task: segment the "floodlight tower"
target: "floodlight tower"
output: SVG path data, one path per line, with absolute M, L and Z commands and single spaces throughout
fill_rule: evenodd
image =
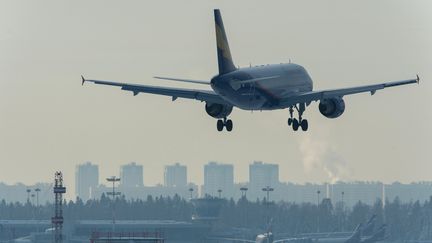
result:
M 26 189 L 27 195 L 27 202 L 30 203 L 30 195 L 31 189 Z
M 245 198 L 246 200 L 246 194 L 248 190 L 248 188 L 246 187 L 241 187 L 240 190 L 241 190 L 242 198 Z
M 217 190 L 219 198 L 221 198 L 222 189 L 219 189 Z
M 191 186 L 189 189 L 190 195 L 190 199 L 193 199 L 193 192 L 194 190 Z
M 319 190 L 317 190 L 317 233 L 321 232 L 320 231 L 320 195 L 321 191 Z
M 55 195 L 55 215 L 51 220 L 54 227 L 54 243 L 61 243 L 63 239 L 62 230 L 63 220 L 64 222 L 63 215 L 62 206 L 63 200 L 62 195 L 67 192 L 66 191 L 66 187 L 63 186 L 63 181 L 62 172 L 56 172 L 55 175 L 54 186 L 53 191 Z
M 268 204 L 269 202 L 269 196 L 270 192 L 274 191 L 274 188 L 272 188 L 269 186 L 266 187 L 262 189 L 265 193 L 266 192 L 267 196 L 266 199 Z
M 269 226 L 270 224 L 270 202 L 269 200 L 270 192 L 274 191 L 274 188 L 273 188 L 269 186 L 264 187 L 266 188 L 262 188 L 262 191 L 266 192 L 267 195 L 266 199 L 267 209 L 267 215 L 268 219 L 267 221 Z
M 244 202 L 248 201 L 247 200 L 246 194 L 248 190 L 249 189 L 245 186 L 241 187 L 240 189 L 242 196 L 243 203 Z M 246 229 L 247 227 L 247 212 L 246 207 L 242 207 L 243 209 L 243 216 L 244 224 L 243 224 Z
M 116 183 L 120 182 L 120 178 L 119 178 L 115 176 L 110 176 L 112 177 L 106 178 L 107 181 L 112 183 L 112 191 L 106 193 L 111 196 L 112 196 L 112 223 L 113 233 L 115 230 L 115 204 L 116 196 L 120 195 L 120 192 L 116 191 L 115 183 Z
M 39 192 L 42 190 L 40 188 L 36 188 L 35 190 L 36 194 L 36 206 L 39 207 Z

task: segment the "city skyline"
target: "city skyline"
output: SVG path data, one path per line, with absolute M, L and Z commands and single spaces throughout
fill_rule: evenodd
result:
M 188 199 L 190 194 L 189 188 L 193 188 L 194 197 L 209 195 L 238 199 L 242 195 L 241 188 L 247 187 L 247 194 L 251 199 L 264 197 L 262 190 L 267 185 L 275 190 L 275 200 L 293 200 L 299 202 L 307 201 L 314 202 L 316 197 L 315 191 L 320 190 L 323 197 L 329 197 L 333 199 L 340 197 L 341 192 L 345 191 L 347 201 L 355 202 L 359 200 L 370 204 L 379 196 L 385 196 L 386 191 L 391 196 L 390 200 L 399 193 L 405 194 L 403 199 L 411 198 L 411 200 L 426 199 L 430 196 L 428 187 L 432 187 L 432 181 L 416 182 L 405 184 L 397 182 L 391 183 L 383 183 L 379 181 L 344 181 L 316 183 L 297 183 L 290 181 L 278 181 L 278 165 L 255 160 L 249 164 L 249 179 L 244 181 L 235 181 L 235 171 L 233 165 L 210 161 L 202 166 L 202 171 L 209 184 L 201 184 L 180 178 L 183 183 L 179 186 L 172 184 L 165 184 L 149 185 L 136 180 L 131 184 L 118 184 L 118 190 L 128 198 L 146 198 L 146 195 L 154 195 L 173 196 L 177 194 Z M 78 196 L 85 201 L 100 198 L 101 194 L 111 190 L 111 185 L 104 179 L 113 175 L 99 175 L 99 165 L 88 161 L 76 166 L 76 176 L 73 184 L 80 184 L 79 178 L 84 179 L 81 183 L 81 196 L 77 190 L 75 194 L 70 186 L 71 182 L 66 180 L 65 184 L 68 188 L 66 198 L 70 200 Z M 25 189 L 33 190 L 38 187 L 42 189 L 40 193 L 45 198 L 50 195 L 49 189 L 52 183 L 40 182 L 35 187 L 22 184 L 12 185 L 0 183 L 3 192 L 0 198 L 7 198 L 7 191 L 21 194 L 11 197 L 25 199 Z M 165 169 L 181 169 L 181 177 L 187 175 L 188 167 L 177 162 L 165 165 Z M 142 169 L 133 173 L 140 175 L 146 168 L 138 162 L 131 162 L 120 166 L 118 174 L 127 166 Z M 174 173 L 164 173 L 163 181 L 171 181 L 167 176 L 178 176 Z M 357 190 L 357 196 L 353 198 L 352 191 Z M 21 188 L 21 192 L 11 189 L 15 188 Z M 415 188 L 410 193 L 410 187 Z M 120 177 L 121 181 L 125 178 Z

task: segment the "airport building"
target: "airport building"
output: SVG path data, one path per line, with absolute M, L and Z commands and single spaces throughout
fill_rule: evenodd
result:
M 86 201 L 92 198 L 93 198 L 92 191 L 93 190 L 98 186 L 99 182 L 99 170 L 98 165 L 93 164 L 90 162 L 86 162 L 88 163 L 81 164 L 76 166 L 75 179 L 75 184 L 76 196 L 80 198 L 84 201 Z
M 173 165 L 169 165 L 165 167 L 164 176 L 164 185 L 167 187 L 186 187 L 187 185 L 187 167 L 178 163 L 177 163 Z
M 63 229 L 64 243 L 89 243 L 91 239 L 94 242 L 163 242 L 161 241 L 138 240 L 122 241 L 114 241 L 108 238 L 102 241 L 97 240 L 97 235 L 106 235 L 110 236 L 121 235 L 125 236 L 129 235 L 133 236 L 158 235 L 166 242 L 171 243 L 194 243 L 205 242 L 210 232 L 210 225 L 206 224 L 180 221 L 166 220 L 117 220 L 115 224 L 115 234 L 112 235 L 113 225 L 111 220 L 79 220 L 71 222 L 66 222 Z M 48 220 L 0 220 L 0 242 L 41 243 L 49 243 L 53 242 L 53 233 L 51 229 L 51 222 Z
M 126 165 L 121 166 L 120 169 L 120 180 L 121 178 L 120 185 L 122 187 L 131 188 L 138 187 L 142 187 L 144 186 L 143 179 L 143 166 L 139 165 L 134 162 L 131 163 Z

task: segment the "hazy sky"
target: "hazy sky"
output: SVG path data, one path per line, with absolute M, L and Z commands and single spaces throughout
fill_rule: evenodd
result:
M 70 193 L 74 191 L 74 165 L 88 161 L 99 164 L 101 178 L 118 173 L 120 165 L 133 161 L 144 164 L 145 184 L 163 183 L 163 165 L 179 162 L 188 166 L 189 180 L 202 184 L 203 165 L 211 160 L 234 164 L 236 181 L 245 181 L 248 177 L 248 164 L 255 160 L 280 164 L 280 180 L 296 182 L 326 182 L 334 180 L 373 180 L 410 182 L 420 180 L 432 180 L 430 155 L 432 112 L 429 105 L 432 94 L 432 32 L 431 1 L 372 0 L 354 1 L 163 1 L 117 1 L 111 0 L 89 1 L 28 1 L 2 0 L 0 7 L 0 181 L 29 183 L 52 180 L 54 171 L 63 170 Z M 231 118 L 234 122 L 234 132 L 216 132 L 216 120 L 205 114 L 204 103 L 180 99 L 173 103 L 169 97 L 141 94 L 135 97 L 117 88 L 92 85 L 81 86 L 80 74 L 90 78 L 123 81 L 145 84 L 202 88 L 191 84 L 183 84 L 151 79 L 156 75 L 209 80 L 217 71 L 213 16 L 212 8 L 221 8 L 235 65 L 263 64 L 293 61 L 304 66 L 313 78 L 316 89 L 343 87 L 414 78 L 418 72 L 423 81 L 420 86 L 414 85 L 380 91 L 373 96 L 363 94 L 346 97 L 346 111 L 340 118 L 332 120 L 323 117 L 314 102 L 305 113 L 310 125 L 309 132 L 294 132 L 287 126 L 288 110 L 268 112 L 251 112 L 234 109 Z

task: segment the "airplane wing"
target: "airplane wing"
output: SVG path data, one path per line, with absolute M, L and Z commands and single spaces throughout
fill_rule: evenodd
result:
M 318 91 L 314 91 L 306 92 L 287 97 L 280 100 L 279 105 L 283 108 L 289 107 L 296 104 L 303 103 L 310 103 L 313 101 L 317 101 L 330 98 L 338 97 L 342 97 L 346 95 L 357 94 L 357 93 L 370 92 L 372 96 L 378 90 L 391 87 L 416 83 L 419 83 L 420 80 L 418 74 L 416 79 L 389 82 L 371 85 L 360 86 L 348 88 L 337 89 Z
M 85 79 L 82 75 L 82 85 L 86 82 L 90 82 L 96 84 L 114 86 L 121 87 L 121 90 L 130 91 L 135 95 L 142 93 L 148 93 L 167 96 L 171 96 L 173 101 L 178 98 L 195 99 L 200 101 L 204 101 L 213 103 L 224 104 L 230 105 L 230 104 L 213 91 L 208 90 L 204 90 L 186 89 L 169 87 L 153 86 L 146 85 L 132 84 L 118 82 L 97 80 Z

